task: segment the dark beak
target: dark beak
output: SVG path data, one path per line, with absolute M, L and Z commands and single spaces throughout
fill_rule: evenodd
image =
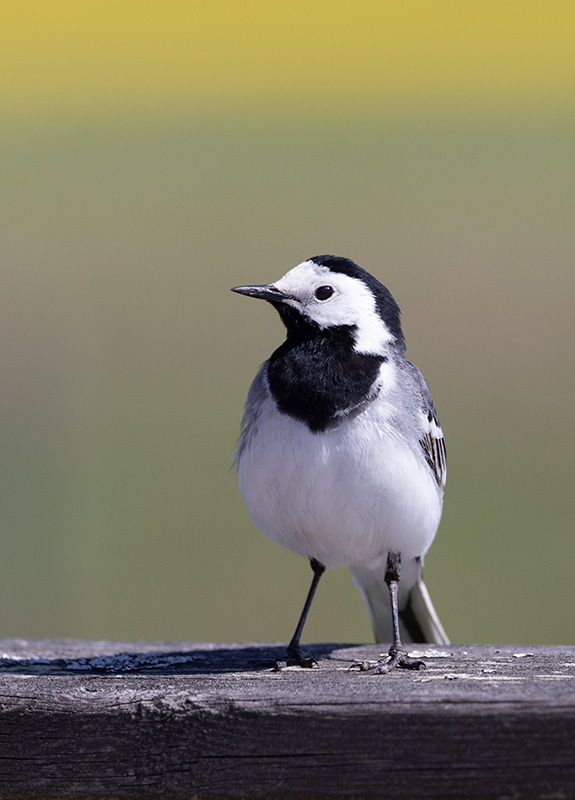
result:
M 231 291 L 248 296 L 266 300 L 270 302 L 281 303 L 288 297 L 272 284 L 269 285 L 243 286 L 233 287 Z

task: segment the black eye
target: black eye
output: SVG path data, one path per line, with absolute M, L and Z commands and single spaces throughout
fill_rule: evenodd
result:
M 334 293 L 334 289 L 328 285 L 324 285 L 317 288 L 315 292 L 315 297 L 317 300 L 324 301 L 330 298 Z

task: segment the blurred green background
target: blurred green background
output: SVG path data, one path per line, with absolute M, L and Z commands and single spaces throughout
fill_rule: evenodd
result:
M 573 493 L 575 98 L 574 6 L 569 2 L 358 2 L 91 2 L 22 2 L 4 8 L 0 44 L 2 283 L 0 298 L 2 338 L 0 636 L 286 641 L 291 635 L 312 575 L 305 561 L 270 543 L 249 522 L 230 465 L 245 395 L 258 366 L 284 338 L 274 310 L 229 293 L 231 285 L 270 282 L 309 256 L 325 252 L 351 257 L 386 284 L 401 304 L 409 356 L 427 376 L 447 439 L 449 472 L 443 522 L 426 562 L 426 582 L 453 642 L 575 643 L 573 604 Z M 324 577 L 304 635 L 307 641 L 371 641 L 367 614 L 346 570 Z

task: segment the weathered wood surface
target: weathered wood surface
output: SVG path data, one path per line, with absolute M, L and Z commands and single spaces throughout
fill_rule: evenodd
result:
M 397 671 L 386 676 L 348 670 L 355 660 L 376 658 L 381 646 L 318 645 L 311 647 L 321 660 L 318 670 L 291 668 L 277 674 L 268 668 L 284 651 L 279 645 L 233 644 L 0 640 L 0 798 L 60 797 L 137 798 L 218 798 L 439 797 L 541 798 L 559 800 L 575 797 L 575 647 L 462 646 L 410 648 L 424 653 L 429 668 L 421 672 Z

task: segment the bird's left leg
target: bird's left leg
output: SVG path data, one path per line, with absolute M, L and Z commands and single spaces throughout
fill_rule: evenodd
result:
M 398 603 L 398 587 L 401 575 L 401 554 L 390 552 L 387 559 L 385 578 L 385 582 L 390 593 L 393 631 L 393 641 L 386 658 L 374 663 L 362 662 L 359 666 L 361 670 L 372 671 L 376 674 L 386 673 L 397 667 L 416 670 L 424 669 L 426 665 L 423 661 L 408 657 L 403 648 L 400 637 Z
M 318 666 L 316 661 L 311 657 L 304 654 L 301 649 L 300 645 L 300 641 L 303 630 L 319 581 L 325 570 L 325 566 L 315 559 L 311 557 L 310 562 L 313 573 L 313 579 L 301 614 L 294 634 L 288 646 L 284 660 L 276 662 L 275 667 L 276 671 L 280 671 L 291 663 L 294 663 L 302 667 L 312 668 Z

